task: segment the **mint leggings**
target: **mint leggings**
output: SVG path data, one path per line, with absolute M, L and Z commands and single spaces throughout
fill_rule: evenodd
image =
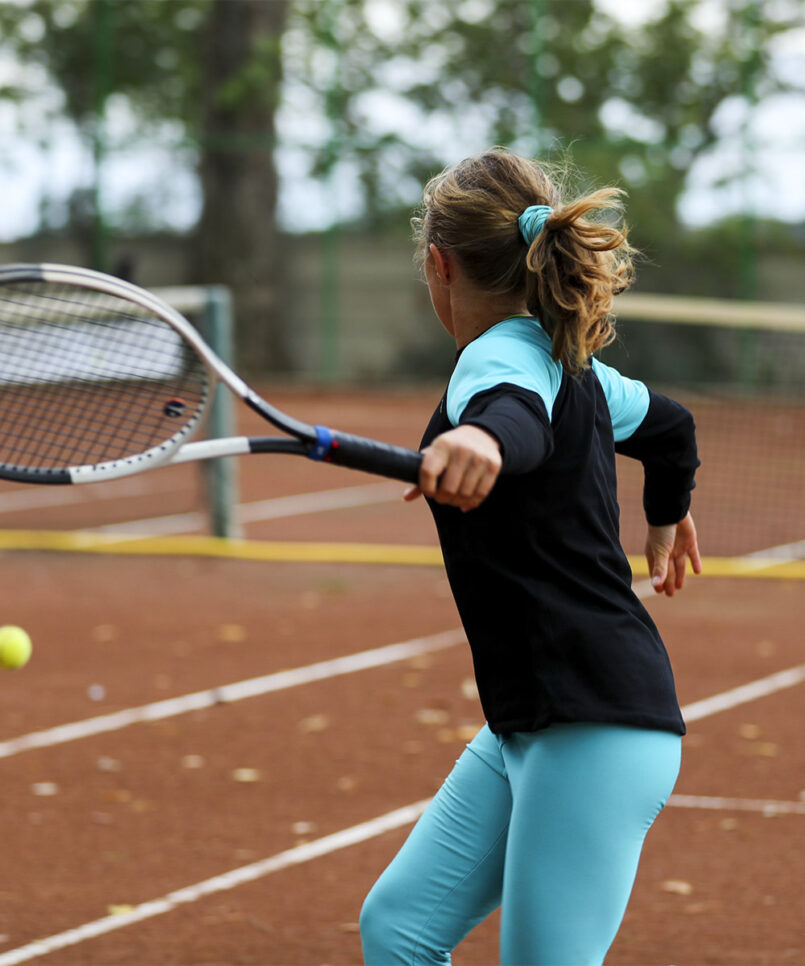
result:
M 361 935 L 366 966 L 407 966 L 451 963 L 451 952 L 477 923 L 502 906 L 500 954 L 502 966 L 600 966 L 620 926 L 632 888 L 645 835 L 670 794 L 679 771 L 681 740 L 676 734 L 619 726 L 567 723 L 534 733 L 516 733 L 501 739 L 485 726 L 465 751 L 397 855 L 370 892 L 361 911 Z

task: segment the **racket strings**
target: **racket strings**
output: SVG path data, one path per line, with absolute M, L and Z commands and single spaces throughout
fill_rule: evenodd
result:
M 56 468 L 99 463 L 132 457 L 183 435 L 197 422 L 208 398 L 209 378 L 198 354 L 168 322 L 146 309 L 117 296 L 78 287 L 39 282 L 5 284 L 0 291 L 0 463 L 27 468 Z
M 9 451 L 15 458 L 5 460 L 19 465 L 31 451 L 32 440 L 36 439 L 40 451 L 47 451 L 57 465 L 75 465 L 80 453 L 82 462 L 98 462 L 126 455 L 126 438 L 131 438 L 131 432 L 125 433 L 132 411 L 119 408 L 129 395 L 122 393 L 117 406 L 108 413 L 108 422 L 99 421 L 97 414 L 99 404 L 107 409 L 109 404 L 95 393 L 82 392 L 80 387 L 71 387 L 67 391 L 62 387 L 57 393 L 45 388 L 32 395 L 29 391 L 9 400 L 8 411 L 18 415 L 18 422 L 10 421 L 3 434 Z M 133 428 L 145 443 L 142 424 L 134 423 Z M 53 412 L 59 412 L 62 418 L 54 419 Z M 148 447 L 138 446 L 134 451 Z

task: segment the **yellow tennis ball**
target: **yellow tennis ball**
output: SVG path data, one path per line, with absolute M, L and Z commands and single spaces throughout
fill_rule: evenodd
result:
M 19 668 L 26 664 L 31 656 L 32 648 L 31 640 L 26 631 L 19 627 L 10 625 L 0 627 L 0 667 L 7 669 L 14 669 Z

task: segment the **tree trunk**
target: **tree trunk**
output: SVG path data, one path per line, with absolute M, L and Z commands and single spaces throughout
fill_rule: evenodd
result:
M 277 174 L 274 158 L 275 140 L 275 113 L 279 99 L 281 79 L 281 41 L 289 0 L 213 0 L 202 64 L 202 149 L 200 169 L 204 205 L 196 236 L 198 281 L 228 285 L 233 293 L 238 350 L 241 366 L 254 371 L 286 370 L 290 362 L 284 344 L 278 291 L 282 275 L 276 218 Z

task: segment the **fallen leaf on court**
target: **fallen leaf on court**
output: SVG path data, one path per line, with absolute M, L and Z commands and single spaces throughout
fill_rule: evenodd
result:
M 244 783 L 252 783 L 261 781 L 262 777 L 262 774 L 259 769 L 251 768 L 238 768 L 233 770 L 231 776 L 234 781 Z
M 303 719 L 298 723 L 297 728 L 301 734 L 305 734 L 322 732 L 329 728 L 332 720 L 326 714 L 316 714 Z
M 136 813 L 140 814 L 151 810 L 153 806 L 146 799 L 134 799 L 131 803 L 131 810 Z
M 695 915 L 701 914 L 710 910 L 710 903 L 704 902 L 699 902 L 697 903 L 690 903 L 684 907 L 684 912 L 688 914 Z
M 313 591 L 305 591 L 300 595 L 299 602 L 301 607 L 306 610 L 314 610 L 320 607 L 322 602 L 321 595 Z
M 678 895 L 686 896 L 691 895 L 693 891 L 693 887 L 689 882 L 681 880 L 666 880 L 661 883 L 660 888 L 666 892 Z
M 761 734 L 761 728 L 756 724 L 748 723 L 744 723 L 739 726 L 738 731 L 741 737 L 750 740 L 755 740 L 759 738 Z
M 244 641 L 247 636 L 246 628 L 238 624 L 224 624 L 219 626 L 217 634 L 219 641 L 223 643 L 239 643 Z
M 297 821 L 292 826 L 292 832 L 296 835 L 307 835 L 315 832 L 317 828 L 317 824 L 309 821 Z
M 111 801 L 124 804 L 130 803 L 133 799 L 132 793 L 127 789 L 115 789 L 111 790 L 107 790 L 104 794 L 104 799 Z
M 31 786 L 32 793 L 36 796 L 43 797 L 51 797 L 57 795 L 60 789 L 57 783 L 53 782 L 44 781 L 35 783 Z
M 779 752 L 779 747 L 776 743 L 756 741 L 751 743 L 744 747 L 744 753 L 754 756 L 767 757 L 776 757 Z
M 205 759 L 200 755 L 194 754 L 184 755 L 181 761 L 182 767 L 189 770 L 202 768 L 205 764 Z
M 355 790 L 357 783 L 355 779 L 349 776 L 344 776 L 339 778 L 336 784 L 337 791 L 348 792 Z
M 112 904 L 107 907 L 108 914 L 113 916 L 118 915 L 125 915 L 134 912 L 135 906 L 128 904 Z
M 118 760 L 108 756 L 100 756 L 96 761 L 96 766 L 99 771 L 106 772 L 120 772 L 122 769 L 122 763 Z
M 479 695 L 475 680 L 471 677 L 463 679 L 460 686 L 460 690 L 463 697 L 468 700 L 473 700 L 478 699 Z
M 444 724 L 449 720 L 449 716 L 448 712 L 442 709 L 426 708 L 419 710 L 415 716 L 415 720 L 420 724 L 430 726 Z
M 99 643 L 107 643 L 115 639 L 118 635 L 118 629 L 115 625 L 109 624 L 102 624 L 94 627 L 91 633 L 93 639 Z
M 461 725 L 455 728 L 449 729 L 440 729 L 437 735 L 437 740 L 443 743 L 460 742 L 468 742 L 474 739 L 480 729 L 480 725 Z
M 739 827 L 739 823 L 737 819 L 733 818 L 724 818 L 719 822 L 719 826 L 722 830 L 729 831 L 733 831 Z

